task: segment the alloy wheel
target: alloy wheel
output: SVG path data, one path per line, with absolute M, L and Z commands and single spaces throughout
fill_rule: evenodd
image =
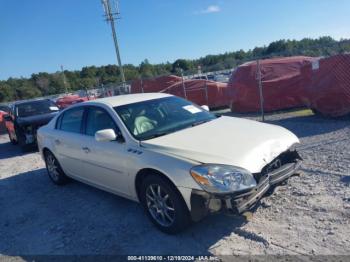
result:
M 153 218 L 161 225 L 165 227 L 169 227 L 174 223 L 175 219 L 175 212 L 174 205 L 170 198 L 169 194 L 158 184 L 152 184 L 147 187 L 146 193 L 146 198 L 148 210 Z
M 58 181 L 59 177 L 59 174 L 57 162 L 55 158 L 50 154 L 48 154 L 46 158 L 46 160 L 48 172 L 50 176 L 54 181 Z

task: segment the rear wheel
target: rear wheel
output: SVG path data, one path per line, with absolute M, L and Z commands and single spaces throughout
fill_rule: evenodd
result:
M 156 175 L 153 175 L 146 177 L 142 184 L 140 194 L 141 202 L 148 216 L 154 225 L 163 232 L 170 234 L 175 234 L 185 229 L 190 224 L 190 218 L 188 209 L 182 197 L 176 188 L 164 178 Z
M 65 175 L 58 161 L 55 157 L 50 151 L 46 151 L 45 154 L 45 162 L 47 170 L 49 177 L 52 181 L 54 183 L 58 185 L 63 185 L 68 183 L 69 182 L 69 178 Z

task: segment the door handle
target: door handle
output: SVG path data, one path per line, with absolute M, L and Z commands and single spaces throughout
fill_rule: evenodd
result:
M 91 150 L 87 147 L 83 147 L 82 150 L 86 153 L 90 153 Z
M 59 139 L 55 139 L 54 141 L 56 145 L 62 144 L 61 143 Z

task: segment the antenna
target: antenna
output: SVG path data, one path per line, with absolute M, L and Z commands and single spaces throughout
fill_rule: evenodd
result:
M 119 46 L 117 38 L 116 29 L 116 25 L 115 20 L 120 19 L 119 5 L 119 1 L 117 0 L 101 0 L 104 9 L 106 22 L 110 24 L 111 26 L 112 34 L 114 42 L 117 59 L 118 64 L 121 75 L 123 87 L 125 87 L 126 82 L 123 68 L 120 55 Z

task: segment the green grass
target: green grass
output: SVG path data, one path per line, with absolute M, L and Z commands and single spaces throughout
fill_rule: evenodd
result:
M 291 112 L 291 113 L 296 116 L 308 116 L 313 115 L 315 114 L 311 111 L 313 110 L 307 109 L 300 109 L 302 110 L 298 110 Z

